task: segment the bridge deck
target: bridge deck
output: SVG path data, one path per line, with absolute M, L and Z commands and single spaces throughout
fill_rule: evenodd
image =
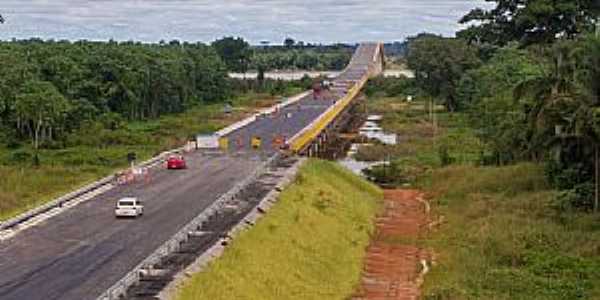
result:
M 318 135 L 325 125 L 335 118 L 356 95 L 353 91 L 358 92 L 369 76 L 373 75 L 370 68 L 374 63 L 373 59 L 380 44 L 371 43 L 359 46 L 348 67 L 337 77 L 332 82 L 332 89 L 328 92 L 324 92 L 322 96 L 317 99 L 311 94 L 301 99 L 297 102 L 282 109 L 277 113 L 266 115 L 261 117 L 251 124 L 228 135 L 229 141 L 229 147 L 231 151 L 245 151 L 250 149 L 250 139 L 254 136 L 260 137 L 262 141 L 261 150 L 269 152 L 275 151 L 272 141 L 277 137 L 284 137 L 289 140 L 305 129 L 306 135 L 292 143 L 292 150 L 298 151 Z M 324 117 L 322 124 L 314 123 L 319 117 Z M 331 109 L 338 105 L 340 109 Z M 323 114 L 328 111 L 332 112 L 328 114 Z

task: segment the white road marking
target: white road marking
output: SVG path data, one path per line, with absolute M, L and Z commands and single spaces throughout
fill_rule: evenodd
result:
M 81 196 L 66 203 L 61 207 L 56 207 L 42 214 L 35 216 L 28 220 L 15 226 L 14 228 L 0 231 L 0 242 L 7 240 L 13 237 L 19 233 L 27 229 L 40 224 L 45 221 L 65 211 L 66 210 L 91 199 L 113 188 L 115 186 L 112 184 L 107 184 L 99 188 L 90 192 L 86 193 Z

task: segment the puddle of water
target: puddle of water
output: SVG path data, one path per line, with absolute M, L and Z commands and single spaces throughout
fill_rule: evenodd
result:
M 396 145 L 398 141 L 396 134 L 385 133 L 378 123 L 383 119 L 381 115 L 368 115 L 367 120 L 359 130 L 359 134 L 367 137 L 371 139 L 375 139 L 386 145 Z M 345 167 L 354 173 L 360 176 L 365 176 L 362 170 L 371 168 L 388 162 L 383 161 L 369 162 L 360 161 L 356 160 L 354 156 L 358 152 L 358 148 L 362 146 L 367 146 L 371 144 L 352 144 L 345 159 L 338 160 L 338 163 Z
M 384 132 L 379 123 L 384 118 L 380 115 L 369 115 L 366 122 L 360 127 L 359 132 L 362 135 L 370 139 L 375 139 L 386 145 L 396 145 L 398 141 L 397 140 L 397 135 Z
M 364 176 L 366 175 L 361 171 L 371 168 L 375 166 L 384 164 L 384 162 L 383 161 L 375 162 L 368 162 L 358 161 L 355 159 L 350 157 L 348 158 L 342 159 L 337 161 L 338 163 L 352 172 L 357 175 L 365 177 Z

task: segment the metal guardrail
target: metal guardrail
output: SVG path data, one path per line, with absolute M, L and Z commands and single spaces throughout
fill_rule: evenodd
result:
M 373 70 L 374 66 L 373 63 L 377 61 L 377 56 L 382 54 L 383 46 L 381 43 L 377 43 L 373 56 L 369 59 L 373 61 L 368 63 L 361 78 L 355 81 L 353 80 L 344 80 L 343 83 L 352 83 L 351 87 L 347 90 L 345 95 L 335 104 L 329 108 L 315 120 L 291 138 L 287 144 L 294 153 L 302 152 L 348 105 L 356 96 L 365 85 L 369 77 L 376 75 L 377 71 Z M 357 53 L 356 52 L 351 61 L 346 68 L 340 75 L 340 76 L 347 72 L 356 72 L 362 69 L 352 70 L 350 68 L 357 68 L 366 63 L 358 61 Z
M 74 191 L 59 197 L 43 205 L 34 208 L 7 220 L 3 222 L 0 221 L 0 231 L 6 230 L 14 227 L 35 217 L 45 213 L 53 209 L 62 207 L 65 204 L 89 193 L 99 189 L 114 181 L 116 177 L 115 175 L 110 175 L 99 180 L 84 186 Z M 285 102 L 274 106 L 268 109 L 243 120 L 226 127 L 216 133 L 220 136 L 227 135 L 255 121 L 258 115 L 275 111 L 278 108 L 283 108 L 296 102 L 307 96 L 311 92 L 304 92 L 290 98 Z M 184 147 L 179 148 L 164 152 L 150 159 L 139 164 L 138 167 L 149 167 L 163 159 L 170 154 L 183 151 Z
M 43 214 L 53 209 L 62 207 L 69 202 L 77 199 L 89 193 L 97 190 L 113 182 L 117 176 L 114 175 L 110 175 L 99 180 L 84 186 L 74 191 L 53 200 L 43 205 L 39 206 L 5 221 L 0 223 L 0 231 L 6 230 L 14 227 L 33 218 Z M 144 168 L 153 166 L 170 154 L 177 152 L 183 151 L 184 147 L 164 152 L 154 157 L 139 164 L 138 166 Z
M 0 224 L 0 231 L 12 228 L 19 224 L 31 219 L 39 215 L 47 212 L 58 207 L 62 207 L 66 203 L 81 196 L 98 189 L 103 186 L 113 181 L 115 177 L 114 175 L 111 175 L 93 183 L 87 185 L 75 191 L 71 192 L 56 199 L 41 206 L 39 206 L 1 223 Z
M 328 109 L 318 118 L 312 122 L 289 140 L 288 144 L 293 152 L 297 153 L 301 151 L 312 141 L 339 115 L 357 95 L 367 81 L 368 74 L 365 74 L 365 76 L 357 82 L 348 90 L 347 94 L 343 97 L 335 104 Z
M 140 280 L 141 271 L 145 269 L 149 269 L 154 265 L 160 262 L 161 259 L 178 250 L 182 242 L 185 242 L 189 237 L 189 233 L 194 231 L 213 214 L 222 208 L 230 200 L 234 199 L 240 192 L 264 173 L 276 160 L 280 158 L 280 154 L 276 154 L 270 158 L 260 166 L 250 175 L 216 200 L 213 204 L 203 211 L 196 217 L 181 229 L 170 239 L 157 249 L 120 280 L 117 282 L 101 295 L 96 300 L 115 300 L 126 294 L 128 288 Z

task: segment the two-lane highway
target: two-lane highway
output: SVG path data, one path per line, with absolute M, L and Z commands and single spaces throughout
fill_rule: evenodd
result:
M 233 157 L 229 156 L 207 157 L 197 153 L 187 157 L 189 170 L 165 170 L 160 167 L 152 172 L 152 182 L 119 187 L 75 207 L 0 244 L 0 300 L 47 300 L 56 299 L 73 300 L 94 299 L 107 289 L 218 198 L 242 179 L 249 175 L 260 162 L 256 157 L 244 156 Z M 144 201 L 145 215 L 137 219 L 115 219 L 114 208 L 116 200 L 125 196 L 135 196 Z

